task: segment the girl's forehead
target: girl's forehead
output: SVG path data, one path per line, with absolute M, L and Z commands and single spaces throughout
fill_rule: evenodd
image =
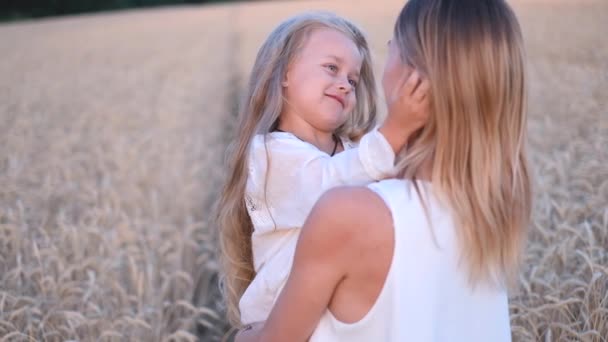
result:
M 340 61 L 358 64 L 362 62 L 363 58 L 355 42 L 348 36 L 341 32 L 331 28 L 318 28 L 311 32 L 303 46 L 300 52 L 300 56 L 304 58 L 319 57 L 317 58 L 332 57 Z

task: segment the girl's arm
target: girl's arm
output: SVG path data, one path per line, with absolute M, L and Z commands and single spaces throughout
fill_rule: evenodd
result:
M 294 138 L 271 139 L 265 144 L 263 137 L 257 135 L 252 144 L 252 154 L 247 192 L 249 197 L 249 212 L 258 232 L 277 229 L 288 229 L 301 227 L 313 206 L 322 194 L 330 188 L 347 185 L 364 185 L 393 175 L 395 160 L 395 151 L 399 151 L 405 144 L 410 135 L 423 125 L 428 115 L 428 81 L 422 81 L 416 71 L 401 78 L 397 95 L 387 97 L 389 114 L 382 127 L 363 136 L 358 147 L 344 151 L 332 157 L 309 144 Z

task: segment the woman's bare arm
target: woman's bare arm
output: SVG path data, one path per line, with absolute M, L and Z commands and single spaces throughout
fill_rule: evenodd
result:
M 363 244 L 371 232 L 370 227 L 374 225 L 374 210 L 381 211 L 381 214 L 386 215 L 386 210 L 369 204 L 383 202 L 370 189 L 359 187 L 331 189 L 318 201 L 305 224 L 299 239 L 290 276 L 277 302 L 265 324 L 240 333 L 237 337 L 237 342 L 258 341 L 270 342 L 275 341 L 305 341 L 310 337 L 331 300 L 335 289 L 348 273 Z

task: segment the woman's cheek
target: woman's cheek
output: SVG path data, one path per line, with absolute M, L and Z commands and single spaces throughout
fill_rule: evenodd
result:
M 391 95 L 392 89 L 392 83 L 394 83 L 392 79 L 391 80 L 391 75 L 389 71 L 389 68 L 387 67 L 384 72 L 382 80 L 382 84 L 384 93 L 387 98 Z

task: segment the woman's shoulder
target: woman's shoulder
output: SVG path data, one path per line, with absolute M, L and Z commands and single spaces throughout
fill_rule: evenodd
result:
M 369 248 L 376 246 L 382 241 L 393 239 L 393 228 L 391 212 L 385 202 L 378 194 L 367 187 L 338 187 L 328 191 L 318 200 L 308 220 L 316 224 L 305 225 L 302 234 L 315 235 L 320 242 L 317 248 L 330 248 L 343 250 L 347 254 L 355 257 L 358 250 Z
M 426 197 L 432 193 L 430 185 L 432 184 L 426 181 L 405 179 L 392 178 L 383 180 L 369 184 L 367 187 L 379 196 L 390 208 L 394 205 L 407 205 L 408 202 L 419 199 L 420 194 Z
M 323 194 L 311 212 L 311 217 L 317 221 L 326 223 L 321 225 L 311 225 L 312 229 L 318 230 L 314 234 L 326 235 L 327 240 L 336 243 L 356 243 L 360 249 L 379 240 L 393 237 L 395 220 L 403 219 L 404 215 L 416 213 L 405 208 L 417 208 L 421 210 L 420 195 L 427 200 L 433 195 L 428 182 L 399 179 L 388 179 L 364 186 L 342 187 L 334 188 Z
M 388 211 L 388 209 L 383 200 L 379 195 L 368 186 L 344 186 L 334 188 L 329 190 L 321 196 L 316 206 L 322 215 L 326 215 L 335 216 L 336 220 L 351 223 L 353 220 L 365 217 L 376 216 Z

